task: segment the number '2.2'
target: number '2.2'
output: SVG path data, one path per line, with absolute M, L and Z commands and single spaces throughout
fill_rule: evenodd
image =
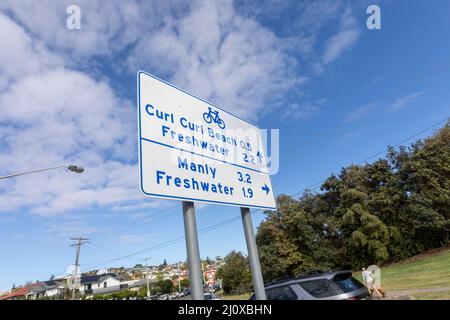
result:
M 243 153 L 243 155 L 244 159 L 243 157 L 244 162 L 248 163 L 255 164 L 254 157 L 251 155 L 249 155 L 245 153 Z

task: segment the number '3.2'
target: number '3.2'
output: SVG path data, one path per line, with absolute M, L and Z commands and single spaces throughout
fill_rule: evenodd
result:
M 251 184 L 252 182 L 251 180 L 251 176 L 248 174 L 242 174 L 241 172 L 237 172 L 239 177 L 238 180 L 239 182 L 243 182 Z

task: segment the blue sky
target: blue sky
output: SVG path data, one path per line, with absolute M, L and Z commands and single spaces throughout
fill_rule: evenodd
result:
M 82 175 L 56 171 L 0 181 L 0 290 L 28 281 L 45 280 L 52 274 L 64 274 L 75 257 L 68 238 L 80 235 L 91 238 L 91 243 L 82 248 L 81 268 L 134 265 L 149 256 L 155 264 L 185 260 L 185 247 L 183 239 L 159 246 L 184 234 L 180 202 L 142 198 L 137 187 L 136 71 L 143 69 L 266 128 L 280 130 L 280 170 L 272 178 L 275 194 L 294 194 L 338 171 L 344 166 L 359 162 L 449 116 L 450 80 L 449 1 L 260 1 L 227 2 L 144 1 L 78 1 L 82 15 L 80 30 L 68 30 L 66 9 L 73 1 L 1 1 L 0 11 L 0 175 L 66 163 L 76 163 L 87 168 Z M 232 250 L 246 251 L 241 221 L 237 219 L 220 228 L 199 234 L 201 257 L 223 255 Z M 239 216 L 239 208 L 211 205 L 198 205 L 197 220 L 199 230 Z M 376 3 L 381 6 L 382 30 L 366 29 L 366 6 Z M 256 227 L 264 217 L 263 212 L 254 212 L 253 220 Z M 113 262 L 108 260 L 128 255 L 132 256 Z

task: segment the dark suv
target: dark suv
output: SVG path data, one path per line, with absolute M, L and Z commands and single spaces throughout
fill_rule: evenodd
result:
M 365 300 L 372 299 L 366 287 L 353 277 L 351 271 L 346 270 L 344 271 L 336 271 L 282 280 L 269 283 L 265 286 L 266 292 L 267 300 Z M 255 300 L 255 295 L 250 296 L 250 300 Z

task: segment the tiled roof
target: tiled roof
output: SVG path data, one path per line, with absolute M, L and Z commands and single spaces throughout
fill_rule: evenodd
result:
M 6 300 L 16 298 L 18 298 L 26 295 L 30 290 L 31 289 L 36 286 L 40 284 L 39 283 L 35 283 L 25 287 L 21 288 L 7 295 L 0 297 L 0 300 Z

